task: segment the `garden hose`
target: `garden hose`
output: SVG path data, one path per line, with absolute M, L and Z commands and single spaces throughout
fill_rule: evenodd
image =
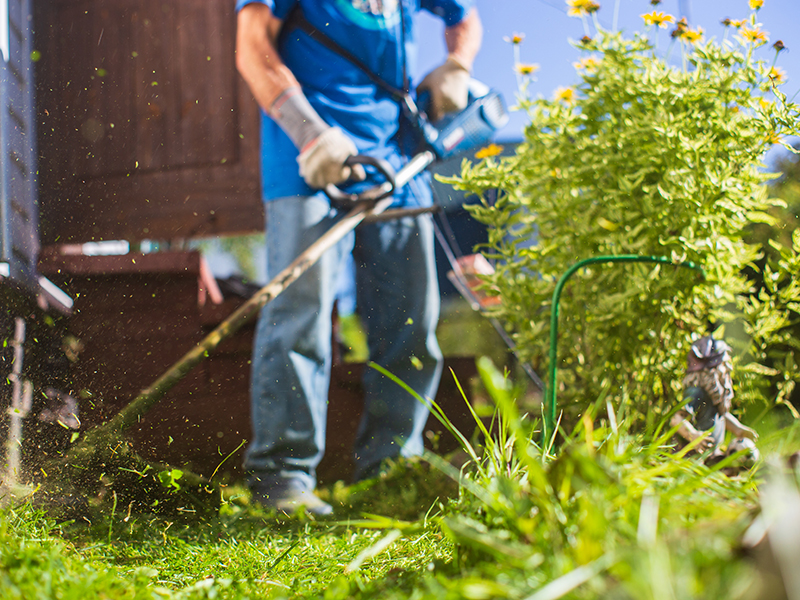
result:
M 557 354 L 559 303 L 561 294 L 567 281 L 575 272 L 588 265 L 598 263 L 630 263 L 634 262 L 651 263 L 657 263 L 689 268 L 698 271 L 704 278 L 704 272 L 701 266 L 689 261 L 677 262 L 665 257 L 630 255 L 606 255 L 581 260 L 567 270 L 557 283 L 552 297 L 550 335 L 548 384 L 545 391 L 545 403 L 543 410 L 542 447 L 546 448 L 548 444 L 548 439 L 554 431 L 556 422 Z

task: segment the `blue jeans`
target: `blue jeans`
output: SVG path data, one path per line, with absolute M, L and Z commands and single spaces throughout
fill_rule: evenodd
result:
M 299 478 L 311 489 L 316 483 L 315 469 L 323 457 L 331 357 L 331 316 L 340 274 L 351 251 L 355 260 L 358 306 L 367 334 L 370 359 L 401 379 L 425 399 L 435 397 L 442 369 L 442 357 L 435 335 L 440 303 L 434 256 L 433 225 L 429 215 L 358 226 L 323 255 L 321 259 L 261 311 L 256 331 L 251 368 L 251 409 L 253 437 L 246 454 L 244 466 L 253 479 Z M 356 479 L 388 457 L 419 455 L 423 450 L 422 435 L 429 409 L 374 369 L 366 368 L 363 380 L 365 403 L 354 450 Z M 267 203 L 267 275 L 270 280 L 345 214 L 332 210 L 323 195 L 277 199 Z

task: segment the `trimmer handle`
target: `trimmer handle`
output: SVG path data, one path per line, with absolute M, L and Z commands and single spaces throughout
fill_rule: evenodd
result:
M 394 192 L 396 185 L 396 174 L 392 166 L 385 160 L 366 155 L 352 155 L 346 159 L 344 164 L 352 167 L 359 164 L 375 168 L 385 179 L 384 183 L 364 191 L 360 194 L 346 193 L 334 184 L 328 184 L 324 190 L 332 203 L 340 205 L 352 205 L 364 201 L 375 202 L 389 196 Z

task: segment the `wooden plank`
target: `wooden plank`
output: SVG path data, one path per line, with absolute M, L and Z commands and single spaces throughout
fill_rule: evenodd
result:
M 108 10 L 86 11 L 87 27 L 82 44 L 87 50 L 88 61 L 77 63 L 76 76 L 75 80 L 83 89 L 85 96 L 82 103 L 85 108 L 78 129 L 81 138 L 80 142 L 84 150 L 79 157 L 81 161 L 77 173 L 84 176 L 102 173 L 107 167 L 107 149 L 104 142 L 109 123 L 114 117 L 105 111 L 106 106 L 104 99 L 108 92 L 109 78 L 106 74 L 106 67 L 103 58 L 105 30 L 104 21 L 108 20 Z
M 35 266 L 37 253 L 39 249 L 39 243 L 35 217 L 24 212 L 22 207 L 12 200 L 9 215 L 10 229 L 14 232 L 12 240 L 12 250 L 15 257 L 31 267 Z
M 131 68 L 136 56 L 131 37 L 131 15 L 133 11 L 129 3 L 113 8 L 104 7 L 94 12 L 92 40 L 97 40 L 91 47 L 94 57 L 89 69 L 95 95 L 91 98 L 93 111 L 82 125 L 83 138 L 94 148 L 92 159 L 81 172 L 90 176 L 104 176 L 111 173 L 127 173 L 133 170 L 136 164 L 136 148 L 132 142 L 136 129 L 136 114 L 133 102 L 134 90 Z
M 29 181 L 20 175 L 16 167 L 9 165 L 7 169 L 6 178 L 9 206 L 14 213 L 18 213 L 26 220 L 30 222 L 33 229 L 33 233 L 38 237 L 38 232 L 35 231 L 36 225 L 36 210 L 31 199 L 31 191 Z
M 9 33 L 9 59 L 19 65 L 26 64 L 30 59 L 26 52 L 28 47 L 27 38 L 29 34 L 28 19 L 26 2 L 22 0 L 8 0 L 7 5 L 8 9 Z
M 56 80 L 47 84 L 58 86 L 62 93 L 53 95 L 51 104 L 45 108 L 54 118 L 53 147 L 57 148 L 57 156 L 60 160 L 56 171 L 63 176 L 85 175 L 87 171 L 87 157 L 92 158 L 91 140 L 95 137 L 93 130 L 92 97 L 90 90 L 89 66 L 85 64 L 86 59 L 93 57 L 93 37 L 92 16 L 81 7 L 66 7 L 61 19 L 55 23 L 57 42 L 50 50 L 51 54 L 43 59 L 55 65 Z M 75 35 L 75 31 L 90 32 L 91 36 Z M 63 60 L 64 52 L 68 47 L 70 60 Z M 72 56 L 85 57 L 81 60 L 71 60 Z
M 17 120 L 13 117 L 8 105 L 4 107 L 9 115 L 5 122 L 7 126 L 5 134 L 6 138 L 6 150 L 14 153 L 16 160 L 17 156 L 22 163 L 11 170 L 12 176 L 16 172 L 26 181 L 30 179 L 35 172 L 36 168 L 33 155 L 33 143 L 36 140 L 31 140 L 26 133 L 24 124 Z
M 259 198 L 258 180 L 243 177 L 241 181 L 208 181 L 207 177 L 192 178 L 193 171 L 173 172 L 154 174 L 147 178 L 104 179 L 88 182 L 68 200 L 73 206 L 62 212 L 62 217 L 58 224 L 58 233 L 62 242 L 92 239 L 170 239 L 222 234 L 228 232 L 251 232 L 264 228 L 263 205 Z M 100 210 L 92 210 L 99 197 L 104 201 Z M 214 169 L 226 170 L 226 166 L 219 166 Z
M 233 47 L 235 34 L 234 3 L 204 0 L 183 0 L 180 4 L 180 18 L 177 34 L 180 87 L 180 130 L 184 164 L 222 163 L 234 160 L 236 151 L 235 94 L 235 69 L 230 63 L 232 56 L 228 49 Z
M 76 276 L 97 275 L 148 274 L 179 274 L 195 278 L 199 276 L 201 255 L 195 251 L 160 253 L 133 253 L 122 255 L 100 256 L 89 256 L 81 254 L 64 254 L 59 247 L 45 247 L 40 256 L 40 269 L 44 274 L 64 273 Z
M 38 67 L 40 181 L 42 237 L 47 242 L 79 242 L 106 239 L 170 239 L 251 231 L 263 228 L 263 209 L 259 193 L 258 110 L 247 87 L 236 72 L 234 62 L 235 18 L 230 0 L 176 0 L 170 4 L 153 0 L 42 0 L 36 3 L 37 48 L 43 51 Z
M 134 66 L 135 103 L 137 116 L 136 131 L 136 154 L 140 170 L 157 169 L 180 164 L 179 147 L 176 91 L 178 87 L 176 58 L 175 29 L 178 23 L 176 3 L 164 3 L 157 0 L 144 0 L 133 14 L 134 38 L 138 54 Z

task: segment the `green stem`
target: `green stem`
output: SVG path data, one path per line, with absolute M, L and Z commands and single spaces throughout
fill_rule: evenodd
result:
M 618 30 L 618 22 L 619 16 L 620 0 L 615 0 L 615 4 L 614 9 L 612 25 L 612 31 L 616 33 Z
M 681 47 L 682 65 L 684 73 L 688 72 L 687 55 L 686 47 L 686 43 L 681 39 L 680 43 Z
M 596 12 L 592 12 L 592 21 L 595 27 L 595 31 L 599 33 L 602 29 L 599 23 Z
M 672 38 L 668 47 L 664 60 L 665 65 L 668 65 L 672 50 L 674 48 L 675 44 L 675 40 L 676 39 Z

